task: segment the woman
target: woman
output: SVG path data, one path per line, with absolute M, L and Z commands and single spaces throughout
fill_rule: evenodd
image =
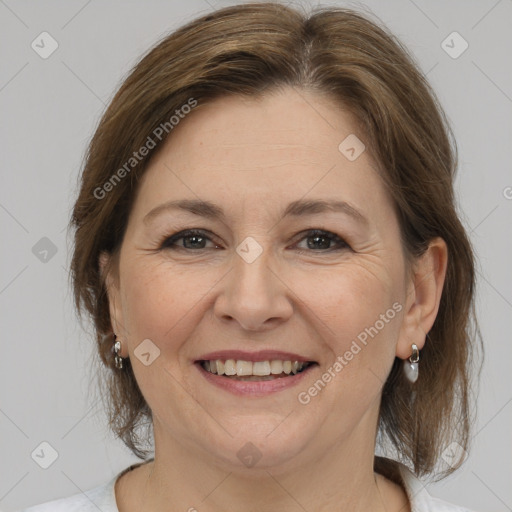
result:
M 465 511 L 428 495 L 418 478 L 425 475 L 447 476 L 460 466 L 469 441 L 469 367 L 475 338 L 473 330 L 474 258 L 468 238 L 456 214 L 453 191 L 456 156 L 450 130 L 437 98 L 406 51 L 392 35 L 355 11 L 339 8 L 319 9 L 310 16 L 278 3 L 231 6 L 193 21 L 160 42 L 138 63 L 109 106 L 91 142 L 71 223 L 76 230 L 72 272 L 77 309 L 85 308 L 95 322 L 99 354 L 108 372 L 108 404 L 112 429 L 143 462 L 126 469 L 107 483 L 88 492 L 37 506 L 28 511 L 61 510 L 144 511 L 296 510 Z M 148 460 L 138 428 L 150 423 L 154 436 L 154 456 Z M 376 448 L 393 456 L 375 456 Z

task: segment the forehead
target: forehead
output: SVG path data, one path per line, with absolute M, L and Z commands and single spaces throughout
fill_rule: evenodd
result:
M 339 156 L 338 145 L 342 137 L 355 131 L 355 118 L 331 99 L 306 91 L 291 88 L 284 90 L 278 90 L 260 97 L 249 97 L 234 95 L 223 97 L 197 107 L 189 117 L 184 119 L 176 132 L 168 141 L 167 148 L 179 153 L 185 139 L 200 148 L 208 150 L 209 155 L 217 155 L 216 161 L 227 163 L 229 168 L 237 171 L 254 170 L 253 162 L 261 167 L 274 164 L 280 158 L 301 163 L 305 157 L 308 161 L 322 160 L 328 157 Z M 199 152 L 188 156 L 189 161 L 202 160 L 204 155 Z M 240 167 L 240 163 L 246 163 L 247 167 Z
M 151 162 L 140 184 L 138 207 L 142 213 L 156 204 L 177 198 L 214 199 L 228 207 L 237 203 L 243 207 L 269 211 L 274 207 L 306 196 L 348 200 L 366 210 L 384 206 L 389 201 L 374 162 L 366 150 L 362 150 L 365 136 L 359 132 L 354 117 L 331 99 L 311 92 L 291 88 L 258 97 L 226 96 L 198 106 L 176 126 L 162 148 Z M 360 155 L 355 159 L 346 158 L 347 141 Z

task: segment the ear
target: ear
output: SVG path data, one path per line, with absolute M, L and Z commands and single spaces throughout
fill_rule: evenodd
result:
M 413 266 L 412 273 L 407 285 L 407 292 L 405 310 L 396 351 L 397 358 L 405 359 L 411 356 L 412 352 L 411 344 L 415 343 L 420 351 L 424 347 L 427 334 L 433 326 L 438 311 L 447 269 L 448 251 L 445 241 L 438 237 L 431 241 L 425 253 L 417 259 Z
M 115 267 L 118 263 L 114 256 L 106 252 L 102 252 L 99 257 L 99 269 L 101 277 L 104 282 L 108 297 L 110 318 L 113 331 L 122 342 L 126 339 L 126 333 L 124 327 L 123 317 L 120 298 L 119 273 Z M 126 343 L 121 343 L 121 357 L 126 357 Z

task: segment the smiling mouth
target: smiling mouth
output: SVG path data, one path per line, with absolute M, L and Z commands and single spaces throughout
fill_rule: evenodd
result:
M 204 370 L 214 375 L 221 376 L 232 380 L 245 381 L 265 381 L 288 377 L 296 375 L 304 371 L 311 366 L 318 365 L 318 363 L 311 361 L 306 362 L 274 360 L 258 361 L 254 362 L 241 360 L 227 359 L 229 360 L 201 360 L 197 362 Z

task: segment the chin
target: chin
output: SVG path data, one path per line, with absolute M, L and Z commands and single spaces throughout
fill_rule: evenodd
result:
M 229 425 L 223 424 L 227 431 L 232 433 L 232 437 L 226 433 L 223 437 L 219 438 L 208 444 L 207 448 L 212 456 L 219 459 L 227 471 L 249 471 L 256 474 L 261 470 L 285 471 L 288 467 L 292 468 L 297 462 L 297 457 L 304 457 L 306 447 L 315 434 L 311 431 L 311 422 L 291 425 L 292 412 L 287 418 L 286 414 L 278 418 L 265 415 L 256 415 L 246 416 Z M 216 447 L 213 451 L 212 446 Z

